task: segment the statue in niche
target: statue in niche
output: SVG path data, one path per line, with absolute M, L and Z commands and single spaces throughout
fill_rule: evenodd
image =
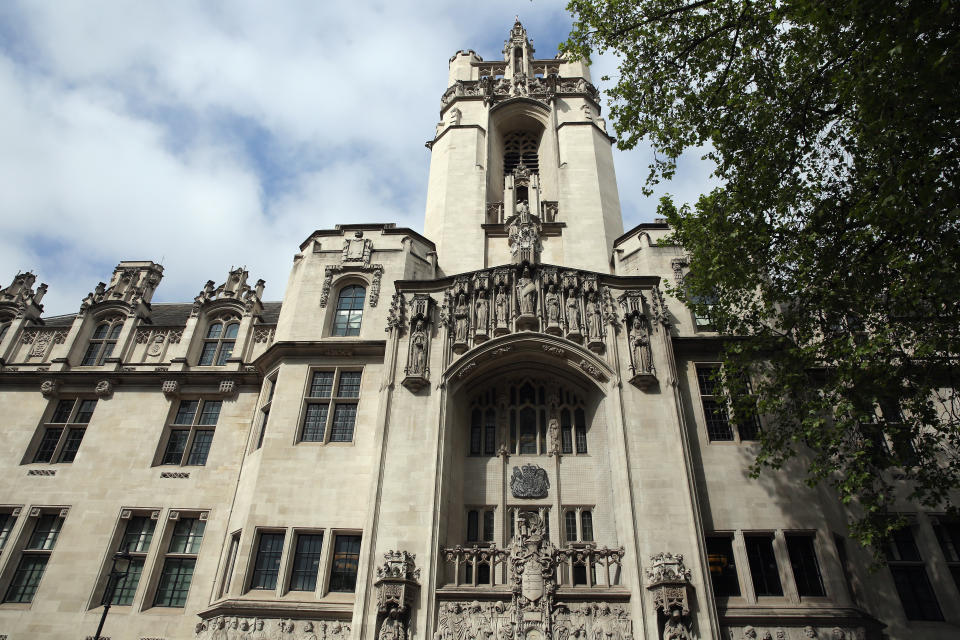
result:
M 378 636 L 378 640 L 405 640 L 405 632 L 403 623 L 394 616 L 387 616 L 383 621 Z
M 551 418 L 548 425 L 548 432 L 549 441 L 548 455 L 559 455 L 561 451 L 560 432 L 558 419 L 554 418 Z
M 536 285 L 530 276 L 529 269 L 525 267 L 521 276 L 518 280 L 516 286 L 519 302 L 521 315 L 534 315 L 536 311 L 536 295 L 537 297 Z
M 529 206 L 526 201 L 522 201 L 516 204 L 516 212 L 520 219 L 521 223 L 528 223 L 530 216 Z
M 636 369 L 636 373 L 649 373 L 651 369 L 650 365 L 649 338 L 640 315 L 635 315 L 631 327 L 631 345 Z
M 682 616 L 682 611 L 678 608 L 673 608 L 670 616 L 665 623 L 662 640 L 693 640 L 687 629 Z
M 566 310 L 566 316 L 568 331 L 570 333 L 579 333 L 581 316 L 580 317 L 579 301 L 576 295 L 575 289 L 570 288 L 567 299 Z
M 551 284 L 549 290 L 544 299 L 548 325 L 553 326 L 558 325 L 559 321 L 561 303 L 559 294 L 556 291 L 555 285 Z
M 597 340 L 601 339 L 602 322 L 602 317 L 599 306 L 596 301 L 596 293 L 592 292 L 589 295 L 586 305 L 586 319 L 589 339 L 593 340 Z
M 508 315 L 508 299 L 503 286 L 499 286 L 497 292 L 495 301 L 496 309 L 496 324 L 501 327 L 506 326 Z
M 478 296 L 476 303 L 476 331 L 479 333 L 486 333 L 489 316 L 489 310 L 486 295 L 482 294 Z
M 411 341 L 410 374 L 421 374 L 425 371 L 427 337 L 423 321 L 418 319 L 415 330 L 411 337 Z
M 455 325 L 455 342 L 464 343 L 467 341 L 467 337 L 469 321 L 469 308 L 465 294 L 461 293 L 454 311 Z

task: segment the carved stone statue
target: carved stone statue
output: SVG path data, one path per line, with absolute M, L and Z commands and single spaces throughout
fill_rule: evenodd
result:
M 455 326 L 455 342 L 464 344 L 467 340 L 469 321 L 469 307 L 465 294 L 460 294 L 457 305 L 454 310 Z
M 589 340 L 600 340 L 603 321 L 599 306 L 596 301 L 596 293 L 591 293 L 588 298 L 586 305 L 586 321 Z
M 665 623 L 662 638 L 664 640 L 692 640 L 682 616 L 682 612 L 678 609 L 673 609 L 672 614 Z
M 561 451 L 560 434 L 559 423 L 557 419 L 551 418 L 548 425 L 549 446 L 548 451 L 549 455 L 559 455 Z
M 651 370 L 650 364 L 649 337 L 639 315 L 634 317 L 631 326 L 631 345 L 636 373 L 649 373 Z
M 410 365 L 409 374 L 421 374 L 425 371 L 426 357 L 427 336 L 422 319 L 418 320 L 416 326 L 415 330 L 411 336 L 411 346 Z
M 559 294 L 555 291 L 555 285 L 550 284 L 548 292 L 544 299 L 548 326 L 555 326 L 559 324 L 560 310 L 561 303 Z
M 509 305 L 508 298 L 502 286 L 499 286 L 497 292 L 495 301 L 496 325 L 499 327 L 505 327 L 508 319 L 508 311 Z
M 523 201 L 516 204 L 516 212 L 520 219 L 521 223 L 528 223 L 530 216 L 530 211 L 527 202 Z
M 575 289 L 570 288 L 568 294 L 566 306 L 566 316 L 568 333 L 580 334 L 581 319 L 579 301 L 576 295 Z
M 476 332 L 486 334 L 489 320 L 489 304 L 486 295 L 479 295 L 476 302 Z
M 522 275 L 517 281 L 516 287 L 518 296 L 521 315 L 532 315 L 536 313 L 536 297 L 537 295 L 536 286 L 530 275 L 528 268 L 524 268 Z

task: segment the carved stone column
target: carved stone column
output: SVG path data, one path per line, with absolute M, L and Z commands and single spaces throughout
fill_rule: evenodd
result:
M 407 630 L 411 610 L 415 602 L 419 588 L 420 569 L 415 568 L 415 555 L 407 552 L 391 550 L 384 554 L 384 564 L 377 568 L 377 579 L 374 585 L 376 591 L 378 611 L 377 622 L 377 640 L 405 640 L 408 636 Z

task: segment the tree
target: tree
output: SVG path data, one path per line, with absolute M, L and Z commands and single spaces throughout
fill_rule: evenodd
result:
M 960 355 L 960 197 L 960 91 L 960 3 L 923 0 L 830 2 L 807 0 L 720 0 L 684 1 L 571 0 L 574 25 L 564 50 L 575 56 L 610 50 L 621 58 L 609 112 L 622 149 L 648 139 L 657 153 L 647 184 L 672 177 L 683 150 L 704 145 L 722 186 L 702 196 L 692 209 L 661 200 L 660 211 L 675 229 L 672 239 L 690 254 L 690 274 L 678 296 L 693 307 L 710 299 L 713 323 L 723 335 L 744 337 L 723 341 L 725 379 L 735 411 L 765 415 L 765 429 L 753 473 L 777 467 L 804 450 L 810 483 L 829 481 L 852 508 L 851 535 L 875 549 L 899 522 L 889 514 L 898 497 L 927 508 L 954 508 L 950 493 L 960 487 L 960 405 L 957 359 Z M 753 397 L 746 393 L 744 373 L 753 379 Z

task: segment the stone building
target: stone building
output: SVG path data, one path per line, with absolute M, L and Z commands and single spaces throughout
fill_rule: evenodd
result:
M 0 638 L 82 638 L 94 635 L 108 591 L 113 601 L 103 633 L 114 640 L 203 638 L 208 640 L 313 639 L 562 640 L 956 637 L 960 615 L 960 528 L 937 514 L 917 512 L 891 548 L 890 567 L 868 573 L 869 556 L 845 538 L 847 514 L 829 491 L 798 484 L 799 466 L 753 481 L 745 474 L 761 424 L 737 419 L 718 399 L 717 334 L 669 295 L 667 284 L 681 286 L 686 262 L 680 248 L 657 243 L 670 231 L 662 221 L 623 231 L 611 149 L 596 90 L 583 62 L 537 58 L 523 26 L 515 23 L 499 60 L 488 63 L 471 50 L 454 54 L 433 140 L 424 235 L 389 224 L 347 224 L 309 234 L 296 252 L 283 303 L 264 301 L 264 284 L 240 268 L 202 284 L 195 300 L 180 304 L 151 303 L 164 269 L 153 262 L 124 261 L 67 316 L 42 316 L 43 286 L 28 272 L 0 292 L 0 465 Z M 117 581 L 110 578 L 116 553 L 130 566 Z

